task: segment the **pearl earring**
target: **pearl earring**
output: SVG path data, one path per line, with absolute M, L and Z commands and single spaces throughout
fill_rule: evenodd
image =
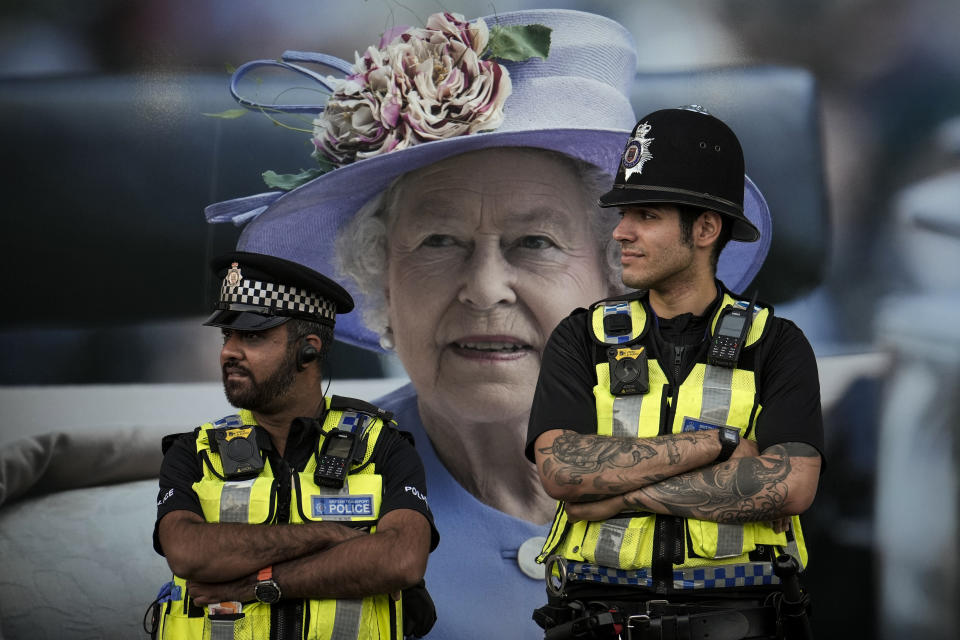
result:
M 395 343 L 392 330 L 388 325 L 380 336 L 379 343 L 382 348 L 387 351 L 393 350 L 395 346 Z

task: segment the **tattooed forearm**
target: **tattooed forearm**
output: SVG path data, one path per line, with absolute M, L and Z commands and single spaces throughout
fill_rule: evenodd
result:
M 588 501 L 619 494 L 650 484 L 703 465 L 715 458 L 719 444 L 713 435 L 685 433 L 649 438 L 626 438 L 579 434 L 567 431 L 559 435 L 548 445 L 538 449 L 542 477 L 560 487 L 582 487 L 584 491 L 564 498 L 576 501 Z
M 731 523 L 772 520 L 781 516 L 789 494 L 787 479 L 793 468 L 788 452 L 784 446 L 778 445 L 765 451 L 763 456 L 742 458 L 711 466 L 673 477 L 630 493 L 626 497 L 627 504 L 637 508 L 650 508 L 659 505 L 670 514 L 716 522 Z
M 666 444 L 668 455 L 669 464 L 673 465 L 677 464 L 681 458 L 679 448 L 677 442 L 673 440 L 668 440 Z

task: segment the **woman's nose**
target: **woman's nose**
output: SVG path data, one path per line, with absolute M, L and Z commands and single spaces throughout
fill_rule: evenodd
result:
M 515 279 L 516 271 L 506 258 L 498 238 L 485 238 L 475 244 L 472 254 L 461 275 L 462 285 L 457 298 L 463 303 L 479 309 L 488 309 L 502 303 L 516 303 Z

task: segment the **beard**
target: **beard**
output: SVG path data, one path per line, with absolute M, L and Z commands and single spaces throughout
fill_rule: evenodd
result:
M 651 262 L 638 272 L 632 272 L 627 269 L 622 270 L 621 281 L 628 287 L 635 290 L 660 290 L 690 278 L 691 270 L 694 266 L 693 245 L 692 238 L 688 242 L 682 238 L 680 245 L 667 250 L 659 250 L 653 258 L 647 257 Z
M 281 404 L 293 383 L 296 372 L 296 363 L 293 349 L 289 349 L 275 371 L 261 382 L 257 381 L 250 371 L 239 365 L 232 359 L 223 364 L 223 380 L 225 396 L 232 406 L 253 411 L 269 412 Z M 228 380 L 228 372 L 243 372 L 246 377 L 239 380 Z

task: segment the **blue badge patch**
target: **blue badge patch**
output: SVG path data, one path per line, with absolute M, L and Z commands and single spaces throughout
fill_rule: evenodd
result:
M 714 423 L 689 417 L 685 417 L 684 420 L 682 430 L 684 432 L 700 431 L 719 428 L 727 425 Z
M 373 495 L 359 495 L 327 497 L 323 496 L 311 496 L 312 506 L 312 517 L 338 518 L 363 517 L 373 517 Z

